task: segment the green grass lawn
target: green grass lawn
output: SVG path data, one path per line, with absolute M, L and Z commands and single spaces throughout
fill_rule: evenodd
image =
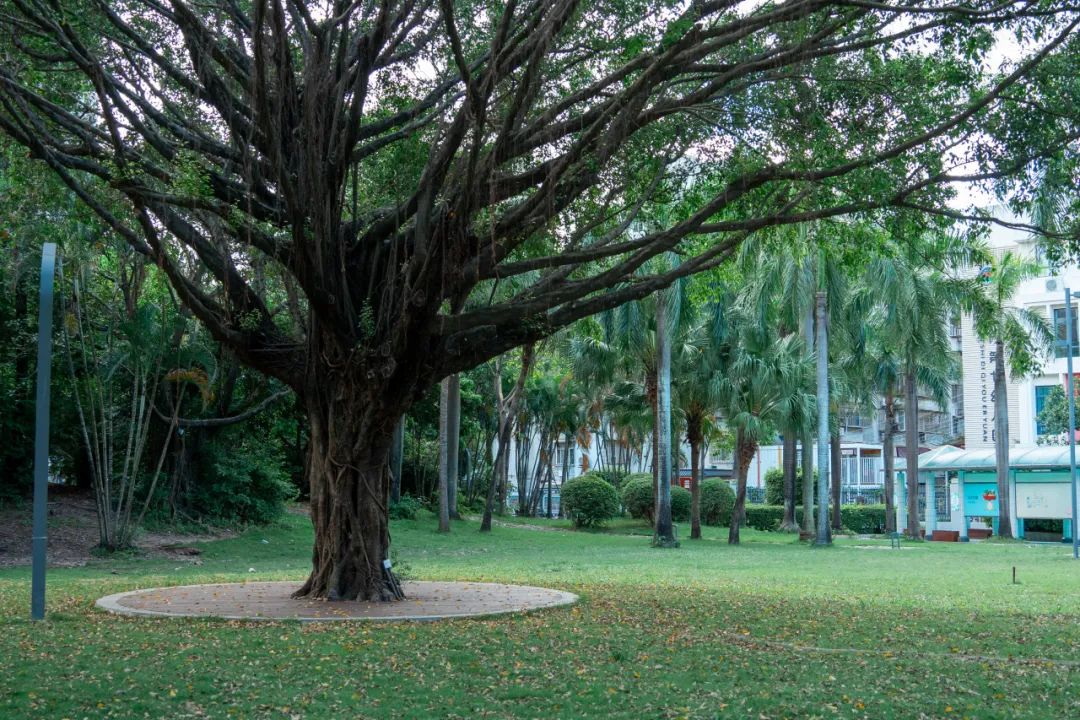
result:
M 650 549 L 643 526 L 621 522 L 609 533 L 581 533 L 558 529 L 555 521 L 529 521 L 556 530 L 501 526 L 481 537 L 474 522 L 459 522 L 449 537 L 437 534 L 433 520 L 394 523 L 396 558 L 414 578 L 520 582 L 568 589 L 583 596 L 579 606 L 516 617 L 414 624 L 259 623 L 125 618 L 96 612 L 92 602 L 102 595 L 141 587 L 215 581 L 303 579 L 312 536 L 306 518 L 291 516 L 281 524 L 203 546 L 202 565 L 125 557 L 97 561 L 88 567 L 50 571 L 47 623 L 28 622 L 29 569 L 0 570 L 0 714 L 1 718 L 513 718 L 814 718 L 1080 718 L 1080 567 L 1066 547 L 999 543 L 909 545 L 897 552 L 881 541 L 839 540 L 834 548 L 816 549 L 793 543 L 789 536 L 745 531 L 741 548 L 725 545 L 726 530 L 707 528 L 705 539 L 674 550 Z

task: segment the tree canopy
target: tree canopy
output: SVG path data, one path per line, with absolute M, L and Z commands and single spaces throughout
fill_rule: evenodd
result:
M 387 456 L 400 416 L 436 381 L 600 311 L 644 297 L 686 276 L 719 266 L 759 229 L 889 209 L 943 213 L 951 182 L 981 181 L 1007 192 L 1010 179 L 1050 157 L 1066 175 L 1077 120 L 1057 108 L 1075 106 L 1076 7 L 1069 0 L 883 3 L 860 0 L 792 0 L 780 2 L 510 0 L 497 4 L 457 0 L 316 1 L 0 0 L 0 130 L 41 160 L 128 246 L 160 267 L 176 296 L 236 358 L 294 388 L 311 424 L 308 465 L 316 539 L 313 574 L 300 593 L 333 598 L 393 599 L 401 592 L 388 569 Z M 1016 54 L 994 69 L 984 58 L 1005 32 L 1015 40 Z M 671 251 L 682 256 L 676 265 L 648 262 Z

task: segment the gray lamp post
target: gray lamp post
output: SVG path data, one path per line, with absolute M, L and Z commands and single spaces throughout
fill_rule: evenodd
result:
M 45 582 L 47 535 L 47 513 L 50 391 L 54 270 L 56 262 L 56 244 L 47 242 L 43 248 L 40 283 L 36 402 L 36 419 L 34 465 L 34 491 L 33 504 L 31 614 L 32 620 L 43 620 L 45 613 Z
M 1080 527 L 1078 527 L 1078 495 L 1075 426 L 1076 428 L 1074 382 L 1072 360 L 1073 356 L 1072 301 L 1073 294 L 1069 288 L 1065 288 L 1066 357 L 1067 361 L 1067 390 L 1069 410 L 1069 427 L 1070 473 L 1072 511 L 1071 530 L 1074 560 L 1080 558 Z

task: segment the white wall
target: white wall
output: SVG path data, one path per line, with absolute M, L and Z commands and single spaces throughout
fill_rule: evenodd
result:
M 993 446 L 993 346 L 976 339 L 970 316 L 962 319 L 963 378 L 965 410 L 965 445 L 969 448 L 987 448 Z M 1044 359 L 1041 373 L 1033 377 L 1008 380 L 1008 405 L 1010 428 L 1011 445 L 1029 446 L 1037 444 L 1035 386 L 1065 384 L 1067 359 L 1054 357 L 1052 350 Z M 1021 284 L 1013 300 L 1015 306 L 1037 310 L 1052 323 L 1054 308 L 1064 308 L 1064 288 L 1080 289 L 1080 270 L 1075 265 L 1057 268 L 1053 274 L 1048 270 L 1038 277 L 1030 279 Z M 1000 255 L 1009 250 L 1028 258 L 1037 257 L 1037 242 L 1027 232 L 994 226 L 991 230 L 988 242 L 995 253 Z M 998 210 L 997 214 L 1004 219 L 1010 219 L 1006 212 Z M 1075 371 L 1080 371 L 1080 363 L 1076 363 Z

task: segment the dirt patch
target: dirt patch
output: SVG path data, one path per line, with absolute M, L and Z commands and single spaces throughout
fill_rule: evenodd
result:
M 98 601 L 96 606 L 107 611 L 127 615 L 190 617 L 209 617 L 236 620 L 266 620 L 287 619 L 313 621 L 346 620 L 388 621 L 435 620 L 475 616 L 489 616 L 563 606 L 576 603 L 577 595 L 564 591 L 538 587 L 489 583 L 410 581 L 403 583 L 406 600 L 391 603 L 333 602 L 293 598 L 292 593 L 299 587 L 297 582 L 260 582 L 183 586 L 138 590 L 112 595 Z
M 48 536 L 48 566 L 53 567 L 71 567 L 85 565 L 92 557 L 92 550 L 99 542 L 99 535 L 95 505 L 91 494 L 56 493 L 49 501 Z M 30 565 L 31 559 L 32 507 L 29 502 L 20 506 L 0 509 L 0 567 Z M 180 559 L 196 563 L 201 552 L 193 543 L 229 537 L 235 533 L 223 531 L 211 534 L 194 535 L 171 532 L 142 532 L 136 540 L 137 548 L 151 556 Z

